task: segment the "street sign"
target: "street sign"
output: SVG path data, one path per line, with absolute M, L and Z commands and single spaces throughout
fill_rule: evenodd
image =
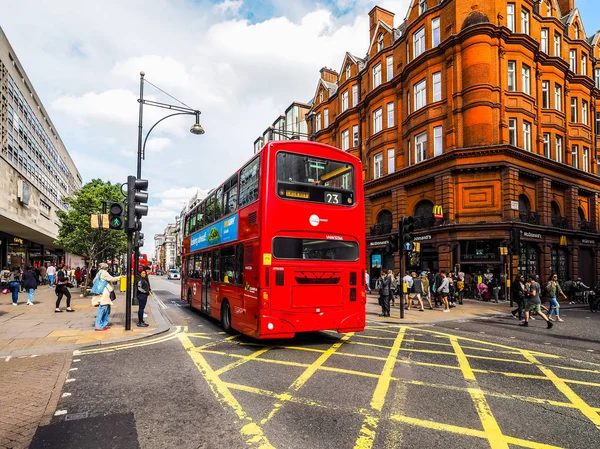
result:
M 411 242 L 405 242 L 404 246 L 404 250 L 407 251 L 412 251 L 414 247 L 414 244 Z

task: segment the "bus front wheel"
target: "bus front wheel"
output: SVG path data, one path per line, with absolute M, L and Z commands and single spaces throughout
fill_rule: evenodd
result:
M 231 326 L 231 310 L 228 301 L 224 301 L 221 308 L 221 321 L 223 328 L 228 334 L 232 334 L 234 331 L 232 327 Z

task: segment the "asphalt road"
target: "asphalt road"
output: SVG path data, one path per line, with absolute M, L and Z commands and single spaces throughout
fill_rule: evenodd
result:
M 453 321 L 434 326 L 408 326 L 371 323 L 364 333 L 342 335 L 330 332 L 310 333 L 291 340 L 258 342 L 244 337 L 225 335 L 217 323 L 192 310 L 178 299 L 180 282 L 154 278 L 151 283 L 173 324 L 179 326 L 173 332 L 140 343 L 75 353 L 71 371 L 52 423 L 39 429 L 30 448 L 275 448 L 404 448 L 597 447 L 600 436 L 600 354 L 599 338 L 600 315 L 580 310 L 564 311 L 566 321 L 548 331 L 540 320 L 523 329 L 510 317 Z

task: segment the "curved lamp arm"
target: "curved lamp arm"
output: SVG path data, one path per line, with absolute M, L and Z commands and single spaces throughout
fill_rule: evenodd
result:
M 164 117 L 157 121 L 149 130 L 144 140 L 142 148 L 142 159 L 146 160 L 145 159 L 145 146 L 149 136 L 153 129 L 160 123 L 164 120 L 171 117 L 181 115 L 196 115 L 196 113 L 194 112 L 180 112 L 172 114 L 171 114 Z

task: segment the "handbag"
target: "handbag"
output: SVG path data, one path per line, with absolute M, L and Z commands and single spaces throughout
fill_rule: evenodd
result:
M 101 279 L 100 275 L 97 275 L 90 292 L 91 295 L 101 295 L 108 284 L 108 281 L 104 280 L 101 280 Z
M 3 294 L 7 294 L 9 293 L 9 289 L 8 288 L 4 288 L 2 291 Z
M 116 299 L 116 295 L 114 291 L 111 291 L 109 296 L 111 300 L 111 301 L 115 301 Z

